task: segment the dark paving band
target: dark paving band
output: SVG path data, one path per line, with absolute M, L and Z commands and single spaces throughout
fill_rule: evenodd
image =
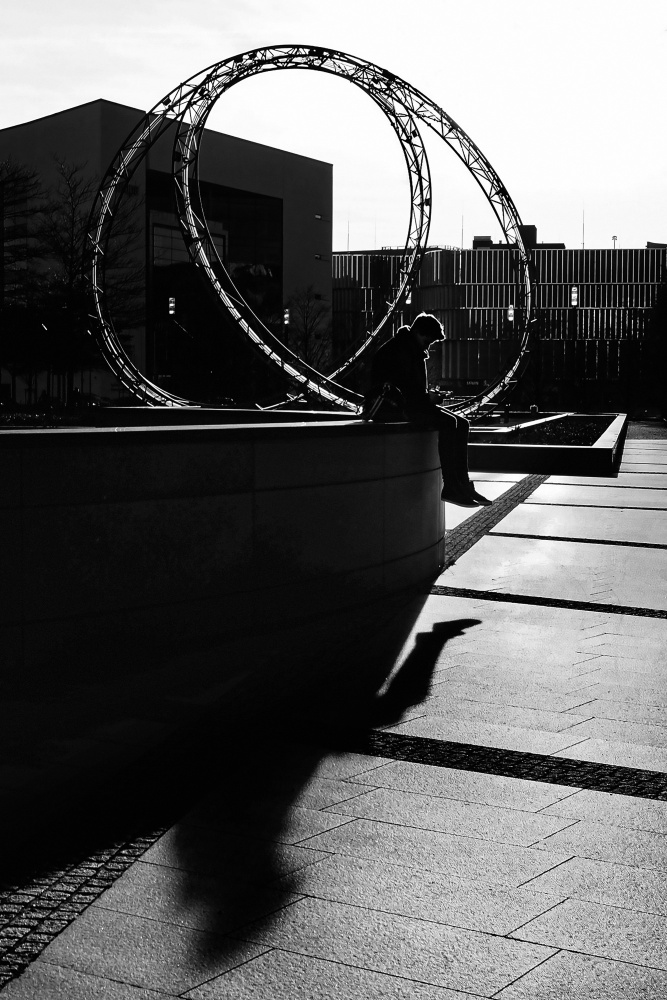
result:
M 540 597 L 499 592 L 440 586 L 433 586 L 430 591 L 431 595 L 464 598 L 547 607 L 571 610 L 578 610 L 603 614 L 612 614 L 662 619 L 667 619 L 667 611 L 649 608 L 640 608 L 629 606 L 581 601 L 573 601 L 561 599 Z
M 493 537 L 503 537 L 520 538 L 541 541 L 560 541 L 564 542 L 615 546 L 657 549 L 667 550 L 667 544 L 621 540 L 563 536 L 555 536 L 543 534 L 514 533 L 510 532 L 494 531 Z
M 549 475 L 528 475 L 505 491 L 491 506 L 481 508 L 455 528 L 445 532 L 445 557 L 444 570 L 450 566 L 502 520 L 508 514 L 531 495 L 538 487 L 548 479 Z
M 571 508 L 582 510 L 602 509 L 605 510 L 625 510 L 649 512 L 663 511 L 667 508 L 663 506 L 659 507 L 655 505 L 648 506 L 613 504 L 603 504 L 595 505 L 583 503 L 577 503 L 561 500 L 551 506 Z
M 374 731 L 347 749 L 352 752 L 421 764 L 547 783 L 656 800 L 667 800 L 667 773 L 549 756 L 526 752 L 450 742 L 409 735 Z

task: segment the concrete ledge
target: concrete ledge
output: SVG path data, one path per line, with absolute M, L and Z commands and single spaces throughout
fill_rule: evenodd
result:
M 475 442 L 473 430 L 471 434 L 469 450 L 469 466 L 472 471 L 537 473 L 557 475 L 597 476 L 604 477 L 616 475 L 621 460 L 627 422 L 627 414 L 618 414 L 610 425 L 593 445 L 518 444 L 501 438 L 509 436 L 514 428 L 500 428 L 494 432 L 499 438 L 498 443 L 487 443 Z M 555 422 L 559 417 L 551 417 L 548 422 Z
M 444 521 L 436 433 L 413 430 L 404 424 L 378 426 L 346 421 L 300 424 L 112 429 L 0 431 L 0 531 L 4 570 L 0 583 L 1 626 L 6 700 L 51 700 L 55 714 L 58 704 L 75 701 L 81 708 L 77 733 L 69 712 L 67 736 L 89 737 L 127 717 L 178 721 L 200 706 L 309 670 L 311 678 L 338 668 L 359 649 L 397 651 L 410 628 L 431 584 L 444 562 Z

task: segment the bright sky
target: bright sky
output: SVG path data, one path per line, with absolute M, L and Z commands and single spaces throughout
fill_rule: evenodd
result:
M 234 54 L 265 45 L 304 44 L 331 47 L 374 62 L 413 84 L 447 112 L 490 160 L 516 204 L 523 221 L 538 227 L 538 240 L 563 242 L 569 247 L 613 247 L 642 247 L 648 241 L 667 242 L 667 5 L 664 0 L 323 0 L 115 0 L 3 1 L 0 43 L 0 129 L 100 98 L 148 110 L 181 81 Z M 209 122 L 214 129 L 334 163 L 334 249 L 366 249 L 403 243 L 408 222 L 409 190 L 402 154 L 390 126 L 368 97 L 342 79 L 295 71 L 270 74 L 239 84 L 220 99 Z M 502 235 L 484 196 L 453 152 L 424 126 L 422 130 L 433 175 L 433 210 L 430 243 L 468 246 L 474 235 Z

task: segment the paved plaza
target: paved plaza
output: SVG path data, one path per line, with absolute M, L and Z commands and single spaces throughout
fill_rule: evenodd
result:
M 488 509 L 447 508 L 448 560 L 388 681 L 364 700 L 361 686 L 312 693 L 309 701 L 260 707 L 254 720 L 211 738 L 190 757 L 183 747 L 158 795 L 172 794 L 169 809 L 158 809 L 151 769 L 133 777 L 149 804 L 130 838 L 113 825 L 124 795 L 114 786 L 101 811 L 110 832 L 75 864 L 46 866 L 6 888 L 0 900 L 1 1000 L 159 1000 L 165 996 L 202 1000 L 459 1000 L 482 997 L 509 1000 L 667 999 L 667 438 L 633 427 L 616 478 L 475 473 L 480 491 L 497 501 Z M 35 852 L 48 842 L 49 828 L 37 830 Z

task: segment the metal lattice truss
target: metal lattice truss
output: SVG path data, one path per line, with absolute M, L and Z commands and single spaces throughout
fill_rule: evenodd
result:
M 514 244 L 518 255 L 516 322 L 520 340 L 517 356 L 504 373 L 478 395 L 455 405 L 461 412 L 471 412 L 499 398 L 514 380 L 527 349 L 534 306 L 530 260 L 520 232 L 520 219 L 510 196 L 489 162 L 456 123 L 423 94 L 385 69 L 347 54 L 323 48 L 291 45 L 255 49 L 214 64 L 178 86 L 145 115 L 119 150 L 103 180 L 91 212 L 87 236 L 92 250 L 91 281 L 96 313 L 96 335 L 106 360 L 123 385 L 148 405 L 199 405 L 174 395 L 150 382 L 134 365 L 121 346 L 108 311 L 105 287 L 105 254 L 113 229 L 114 216 L 133 175 L 155 142 L 169 129 L 174 129 L 173 174 L 180 226 L 191 260 L 206 275 L 220 301 L 256 349 L 303 391 L 351 412 L 359 412 L 362 398 L 339 382 L 387 332 L 391 320 L 415 282 L 428 238 L 431 200 L 431 176 L 418 124 L 422 121 L 453 149 L 477 181 L 494 211 L 509 244 Z M 326 376 L 307 365 L 261 322 L 243 299 L 216 250 L 201 205 L 198 177 L 198 159 L 206 122 L 217 100 L 231 87 L 252 76 L 286 69 L 314 70 L 342 77 L 368 94 L 388 119 L 401 145 L 410 183 L 410 210 L 408 230 L 399 269 L 399 278 L 384 316 L 336 371 Z

